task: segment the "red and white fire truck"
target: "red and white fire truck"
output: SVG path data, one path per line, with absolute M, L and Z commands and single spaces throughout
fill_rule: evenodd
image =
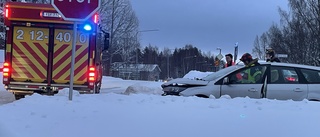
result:
M 3 67 L 3 83 L 8 91 L 13 92 L 18 97 L 36 92 L 46 94 L 54 94 L 60 89 L 69 87 L 70 81 L 70 76 L 73 34 L 73 22 L 65 21 L 50 4 L 43 4 L 12 2 L 7 2 L 5 6 L 5 25 L 6 29 L 5 50 L 5 61 Z M 108 35 L 99 30 L 98 19 L 98 15 L 94 14 L 88 21 L 78 23 L 74 70 L 74 89 L 80 91 L 91 93 L 99 93 L 102 77 L 102 52 L 108 48 Z

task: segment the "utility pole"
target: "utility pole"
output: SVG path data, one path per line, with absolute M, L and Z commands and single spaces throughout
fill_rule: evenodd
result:
M 171 54 L 171 50 L 175 50 L 173 49 L 168 49 L 167 56 L 167 78 L 170 78 L 170 64 L 169 66 L 170 62 L 169 64 L 170 59 L 169 59 Z
M 157 29 L 153 29 L 149 30 L 143 30 L 137 31 L 135 35 L 137 45 L 136 43 L 136 62 L 135 60 L 136 66 L 136 77 L 137 75 L 136 79 L 138 80 L 138 74 L 139 76 L 138 70 L 139 72 L 138 65 L 138 48 L 140 44 L 139 43 L 138 34 L 143 32 L 158 31 L 160 30 Z
M 168 79 L 170 75 L 169 74 L 169 53 L 167 56 L 167 77 Z

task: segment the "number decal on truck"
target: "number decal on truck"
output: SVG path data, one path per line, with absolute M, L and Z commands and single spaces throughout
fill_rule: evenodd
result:
M 44 34 L 46 33 L 41 30 L 36 30 L 38 31 L 32 30 L 30 31 L 29 32 L 30 35 L 29 36 L 26 33 L 27 36 L 26 36 L 28 40 L 28 37 L 31 38 L 29 39 L 33 41 L 35 40 L 39 41 L 43 41 L 43 40 L 48 38 L 48 36 Z M 15 32 L 17 33 L 16 39 L 19 40 L 24 40 L 25 36 L 25 30 L 19 29 Z
M 71 40 L 71 34 L 69 32 L 65 32 L 64 34 L 61 32 L 59 32 L 56 37 L 56 41 L 57 40 L 60 42 L 65 42 L 69 43 Z
M 43 39 L 44 33 L 43 31 L 42 31 L 37 31 L 36 34 L 36 40 L 41 41 L 45 40 Z M 29 32 L 30 36 L 30 39 L 33 40 L 34 40 L 35 36 L 35 31 L 31 31 Z
M 18 34 L 16 38 L 16 39 L 21 40 L 25 39 L 23 38 L 24 32 L 24 31 L 19 29 L 18 31 L 17 29 L 17 34 Z
M 26 30 L 21 29 L 17 29 L 19 30 L 16 30 L 16 39 L 19 40 L 25 40 L 25 38 L 29 39 L 32 41 L 36 40 L 37 41 L 43 41 L 44 39 L 48 39 L 48 35 L 46 35 L 44 34 L 46 33 L 41 30 L 30 30 L 28 36 L 28 33 L 26 34 L 25 33 Z M 54 38 L 60 42 L 65 42 L 67 43 L 72 42 L 72 33 L 67 31 L 63 31 L 65 32 L 61 32 L 57 33 L 56 37 Z M 80 35 L 78 31 L 78 37 L 77 41 L 81 43 L 82 44 L 86 43 L 88 40 L 88 35 L 83 33 L 80 33 Z
M 60 42 L 64 42 L 68 43 L 72 41 L 72 36 L 71 36 L 72 34 L 68 32 L 59 32 L 56 36 L 56 38 L 54 38 Z M 81 32 L 80 37 L 78 34 L 79 38 L 78 36 L 78 42 L 82 43 L 82 44 L 87 42 L 88 36 L 82 33 Z
M 86 43 L 88 37 L 86 36 L 88 35 L 80 34 L 79 39 L 80 43 Z

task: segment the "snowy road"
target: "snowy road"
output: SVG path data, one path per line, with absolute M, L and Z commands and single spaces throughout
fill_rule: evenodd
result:
M 104 83 L 100 94 L 78 94 L 74 91 L 74 96 L 72 101 L 68 101 L 68 89 L 63 90 L 54 96 L 42 96 L 37 94 L 12 102 L 13 95 L 0 89 L 0 94 L 2 105 L 0 105 L 0 137 L 55 137 L 59 136 L 64 137 L 104 137 L 108 136 L 113 137 L 173 137 L 181 136 L 186 137 L 194 137 L 198 136 L 205 137 L 221 136 L 226 137 L 244 136 L 249 137 L 277 137 L 281 136 L 288 137 L 310 137 L 318 136 L 318 128 L 320 125 L 320 102 L 300 101 L 281 101 L 265 99 L 236 98 L 231 100 L 229 96 L 224 96 L 218 99 L 212 98 L 208 98 L 168 96 L 161 96 L 161 82 L 124 80 L 108 77 L 104 77 Z

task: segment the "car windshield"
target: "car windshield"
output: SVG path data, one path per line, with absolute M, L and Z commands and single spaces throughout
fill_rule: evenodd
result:
M 202 78 L 202 80 L 211 81 L 221 77 L 222 76 L 226 74 L 234 71 L 245 66 L 241 65 L 233 65 L 235 66 L 231 66 L 218 71 L 208 75 L 206 77 Z

